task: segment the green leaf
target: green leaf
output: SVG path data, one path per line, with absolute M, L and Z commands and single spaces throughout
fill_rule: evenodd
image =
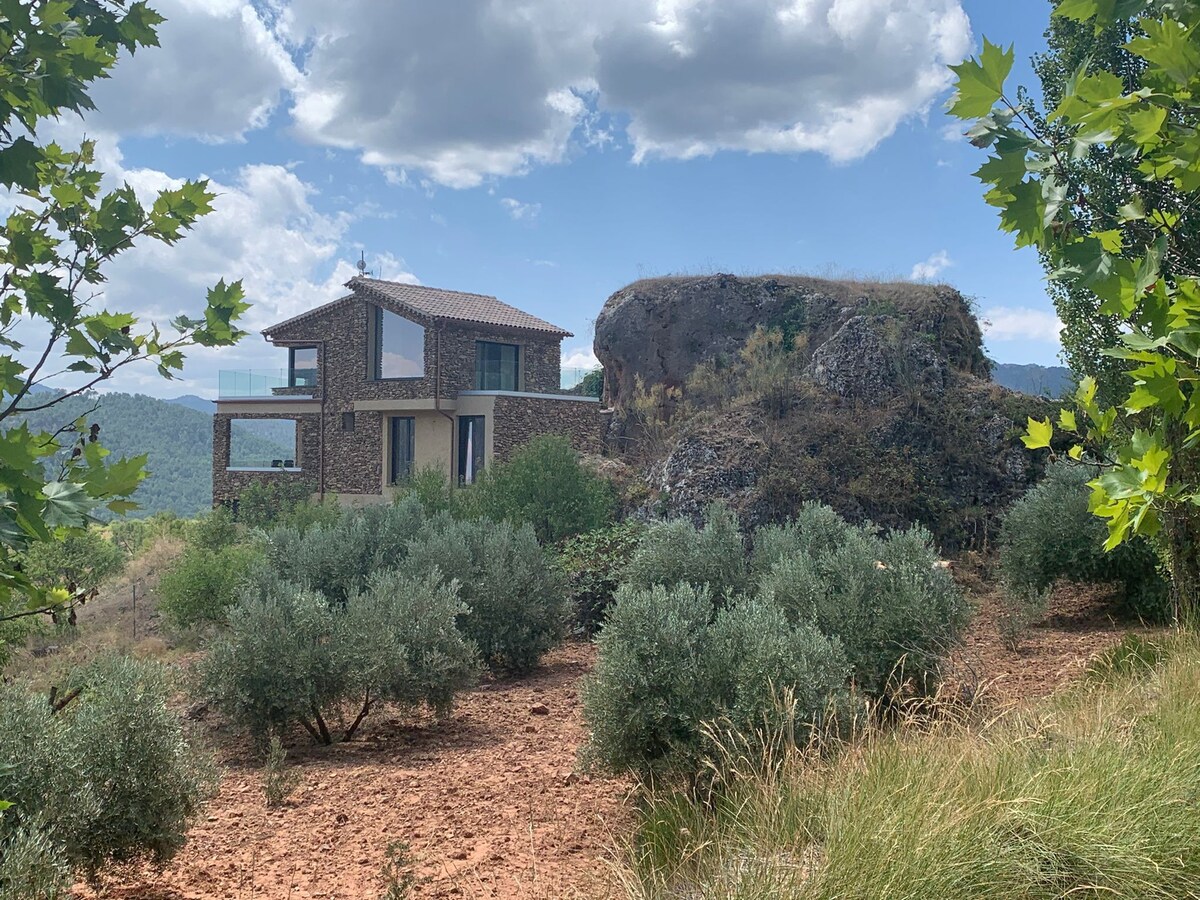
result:
M 1074 432 L 1078 431 L 1077 421 L 1074 411 L 1065 409 L 1060 411 L 1059 421 L 1059 425 L 1064 431 Z
M 1014 49 L 1011 45 L 1006 52 L 985 38 L 983 51 L 979 59 L 969 59 L 958 65 L 949 67 L 957 74 L 957 93 L 951 102 L 950 114 L 962 119 L 977 119 L 988 115 L 1003 95 L 1004 83 L 1012 69 L 1014 58 Z
M 1041 423 L 1029 416 L 1027 423 L 1027 433 L 1021 437 L 1024 445 L 1031 450 L 1049 447 L 1053 434 L 1053 426 L 1048 419 Z

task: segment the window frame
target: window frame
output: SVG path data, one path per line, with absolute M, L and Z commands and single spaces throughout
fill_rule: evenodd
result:
M 372 304 L 373 313 L 368 320 L 368 378 L 373 381 L 392 382 L 415 381 L 425 379 L 428 374 L 425 357 L 426 333 L 426 326 L 412 319 L 376 304 Z M 385 312 L 419 329 L 421 334 L 421 348 L 420 359 L 422 372 L 418 375 L 386 376 L 382 374 L 384 319 Z
M 412 477 L 415 466 L 415 416 L 388 416 L 388 439 L 387 443 L 388 455 L 388 486 L 395 486 L 403 483 Z M 396 450 L 397 442 L 397 430 L 400 422 L 407 422 L 407 455 L 408 468 L 403 477 L 399 477 L 397 462 L 398 462 Z
M 289 346 L 288 351 L 288 373 L 287 384 L 288 388 L 301 387 L 316 387 L 319 375 L 319 346 L 315 345 L 307 345 Z M 299 369 L 299 371 L 312 372 L 311 383 L 299 383 L 296 378 L 297 367 L 296 362 L 296 353 L 298 351 L 311 350 L 314 356 L 312 366 Z
M 461 415 L 457 417 L 456 466 L 456 479 L 458 484 L 462 485 L 473 483 L 486 466 L 486 447 L 487 417 L 483 415 Z M 466 451 L 465 437 L 466 433 L 466 425 L 471 422 L 477 424 L 477 432 L 474 436 L 475 443 L 473 448 L 477 462 L 474 468 L 472 482 L 467 482 L 465 477 Z
M 518 343 L 509 343 L 500 341 L 479 339 L 476 342 L 475 379 L 474 377 L 475 390 L 490 391 L 506 391 L 515 393 L 521 391 L 523 370 L 522 361 L 522 345 Z M 510 348 L 514 350 L 513 384 L 512 388 L 504 387 L 488 387 L 484 386 L 483 354 L 486 347 L 493 347 Z

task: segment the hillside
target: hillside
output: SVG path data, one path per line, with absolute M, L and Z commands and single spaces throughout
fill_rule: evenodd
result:
M 1074 377 L 1068 368 L 1056 366 L 1044 366 L 1033 364 L 992 363 L 992 380 L 1008 389 L 1031 395 L 1057 398 L 1070 391 L 1074 383 Z
M 191 516 L 209 507 L 211 500 L 212 413 L 193 408 L 201 403 L 211 408 L 211 403 L 196 397 L 181 397 L 174 400 L 165 400 L 138 394 L 109 393 L 71 398 L 54 407 L 24 416 L 33 429 L 54 431 L 64 423 L 85 415 L 100 426 L 101 443 L 118 457 L 148 454 L 148 477 L 139 488 L 134 498 L 141 506 L 132 516 L 145 516 L 162 511 L 172 511 L 181 516 Z M 267 457 L 284 455 L 279 449 L 264 443 L 260 454 Z M 97 402 L 99 406 L 94 413 L 88 413 Z

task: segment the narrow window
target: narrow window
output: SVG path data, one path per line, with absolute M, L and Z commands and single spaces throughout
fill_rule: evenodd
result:
M 317 347 L 291 347 L 289 351 L 288 387 L 302 387 L 315 386 L 317 382 Z
M 458 421 L 458 476 L 460 484 L 473 484 L 483 468 L 485 457 L 485 416 L 459 416 Z
M 342 412 L 341 423 L 342 432 L 353 432 L 355 429 L 355 413 L 352 411 Z
M 477 346 L 476 375 L 476 390 L 486 390 L 517 391 L 519 383 L 519 346 L 483 341 L 478 341 Z
M 410 417 L 391 417 L 390 422 L 390 483 L 394 485 L 403 482 L 411 476 L 413 469 L 414 419 Z
M 423 327 L 390 311 L 375 306 L 374 322 L 371 330 L 372 374 L 375 380 L 423 377 L 424 373 L 424 360 L 425 340 Z

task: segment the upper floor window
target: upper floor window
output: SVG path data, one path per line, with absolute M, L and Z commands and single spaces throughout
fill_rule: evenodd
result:
M 483 341 L 477 341 L 476 375 L 476 390 L 486 390 L 519 391 L 519 346 Z
M 318 366 L 317 349 L 314 345 L 310 347 L 289 347 L 288 387 L 304 387 L 315 386 L 317 382 L 317 370 Z
M 370 327 L 371 371 L 374 379 L 418 378 L 424 376 L 424 357 L 425 343 L 423 326 L 376 306 Z

